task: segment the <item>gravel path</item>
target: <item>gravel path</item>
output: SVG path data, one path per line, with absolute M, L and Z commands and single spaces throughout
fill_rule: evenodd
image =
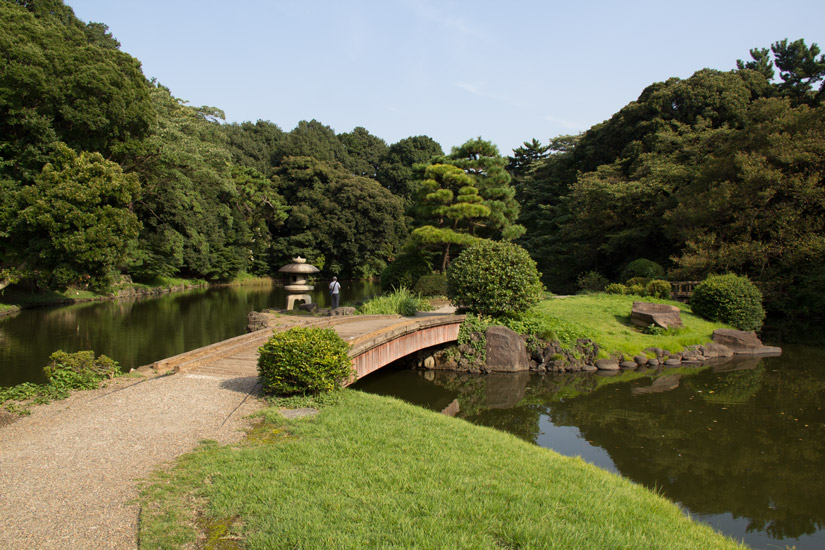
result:
M 74 393 L 69 399 L 31 408 L 33 414 L 0 428 L 0 548 L 5 550 L 56 549 L 137 549 L 137 524 L 139 509 L 133 501 L 137 495 L 137 483 L 163 464 L 193 449 L 205 438 L 225 443 L 241 440 L 250 421 L 246 417 L 263 406 L 255 396 L 257 377 L 230 379 L 199 375 L 176 374 L 142 379 L 120 379 L 104 389 Z

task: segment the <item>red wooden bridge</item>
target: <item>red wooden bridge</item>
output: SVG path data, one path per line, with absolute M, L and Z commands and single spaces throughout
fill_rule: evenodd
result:
M 194 350 L 159 361 L 149 366 L 159 372 L 175 371 L 195 375 L 226 378 L 257 377 L 258 348 L 266 342 L 275 331 L 284 330 L 296 326 L 331 327 L 350 345 L 349 355 L 352 359 L 357 378 L 361 378 L 398 359 L 423 349 L 456 340 L 460 325 L 466 316 L 446 313 L 434 313 L 411 317 L 403 317 L 396 315 L 379 315 L 320 318 L 292 317 L 283 317 L 284 324 L 274 328 L 266 328 Z

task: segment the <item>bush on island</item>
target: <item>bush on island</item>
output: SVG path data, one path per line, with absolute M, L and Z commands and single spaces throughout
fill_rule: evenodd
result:
M 350 358 L 347 353 L 349 347 L 333 329 L 296 327 L 286 331 L 274 334 L 259 350 L 258 371 L 261 379 L 264 392 L 280 395 L 315 394 L 333 390 L 342 382 L 354 374 Z
M 621 280 L 626 282 L 635 277 L 642 277 L 648 279 L 660 279 L 664 277 L 665 272 L 661 265 L 651 260 L 640 258 L 630 262 L 622 271 L 621 276 Z
M 710 276 L 695 289 L 690 301 L 693 312 L 709 320 L 725 322 L 741 330 L 754 331 L 760 329 L 765 316 L 765 312 L 762 305 L 762 295 L 758 288 L 746 277 L 730 274 Z
M 448 296 L 455 306 L 477 314 L 495 316 L 508 316 L 525 311 L 541 299 L 543 290 L 536 264 L 524 248 L 510 242 L 481 240 L 462 251 L 450 264 L 447 270 Z

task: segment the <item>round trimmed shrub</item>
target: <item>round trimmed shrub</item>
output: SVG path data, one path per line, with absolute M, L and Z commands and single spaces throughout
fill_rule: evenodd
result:
M 693 312 L 709 320 L 725 322 L 741 330 L 754 331 L 760 328 L 765 317 L 765 312 L 762 305 L 762 295 L 758 288 L 747 278 L 733 274 L 727 274 L 718 276 L 710 276 L 695 289 L 690 301 Z
M 631 295 L 639 296 L 641 297 L 645 296 L 646 291 L 644 285 L 639 284 L 627 285 L 626 294 Z
M 447 296 L 447 277 L 442 274 L 431 274 L 422 276 L 415 285 L 414 292 L 426 297 L 439 296 Z
M 664 277 L 665 272 L 661 265 L 651 260 L 640 258 L 630 262 L 622 271 L 621 276 L 621 280 L 626 282 L 635 277 L 642 277 L 648 279 L 660 279 Z
M 648 296 L 664 299 L 669 299 L 672 295 L 672 287 L 669 281 L 658 279 L 654 279 L 647 284 L 646 288 L 646 292 Z
M 347 354 L 349 347 L 333 329 L 295 327 L 283 332 L 275 333 L 259 350 L 258 371 L 261 379 L 264 392 L 281 395 L 314 394 L 333 390 L 345 380 L 354 375 L 350 358 Z
M 535 262 L 529 255 L 525 249 L 513 243 L 483 240 L 466 248 L 450 264 L 447 271 L 448 296 L 455 306 L 477 314 L 496 316 L 506 316 L 522 312 L 538 302 L 542 298 L 543 287 Z

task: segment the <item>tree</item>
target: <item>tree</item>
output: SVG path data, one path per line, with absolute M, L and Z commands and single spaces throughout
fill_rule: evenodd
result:
M 283 226 L 276 231 L 274 246 L 279 252 L 283 261 L 300 254 L 328 273 L 362 276 L 376 275 L 383 269 L 385 260 L 392 255 L 406 235 L 401 200 L 372 179 L 353 175 L 337 163 L 327 163 L 308 157 L 287 157 L 272 178 L 276 189 L 285 199 L 289 207 L 289 214 Z
M 507 169 L 514 178 L 522 176 L 527 172 L 532 164 L 546 157 L 552 145 L 543 146 L 538 140 L 534 138 L 529 142 L 525 141 L 522 146 L 513 150 L 513 156 L 508 158 L 508 162 Z
M 363 127 L 356 127 L 352 132 L 339 134 L 339 138 L 346 148 L 348 159 L 347 168 L 355 175 L 375 178 L 383 156 L 387 153 L 388 147 L 385 141 L 373 135 Z
M 513 240 L 525 232 L 523 227 L 514 223 L 519 213 L 519 206 L 515 199 L 515 191 L 510 184 L 510 177 L 505 168 L 506 161 L 498 154 L 498 149 L 491 143 L 478 138 L 453 149 L 448 157 L 436 157 L 433 164 L 424 169 L 423 179 L 419 182 L 413 211 L 414 221 L 417 226 L 412 235 L 413 239 L 422 244 L 442 248 L 441 271 L 447 270 L 452 245 L 466 245 L 478 238 Z
M 222 127 L 228 139 L 228 148 L 234 164 L 255 169 L 266 177 L 271 177 L 282 155 L 286 134 L 275 124 L 268 121 L 259 120 L 254 124 L 250 122 L 227 124 Z
M 403 139 L 389 147 L 385 155 L 381 158 L 376 178 L 381 184 L 395 194 L 407 199 L 411 199 L 413 192 L 412 184 L 416 178 L 413 167 L 418 164 L 426 164 L 434 157 L 444 155 L 443 151 L 440 145 L 428 136 L 416 136 Z
M 33 185 L 25 187 L 17 195 L 18 215 L 11 223 L 8 233 L 12 242 L 20 243 L 17 248 L 17 257 L 25 263 L 28 273 L 46 287 L 64 287 L 74 284 L 83 284 L 99 290 L 111 284 L 128 248 L 137 236 L 140 225 L 137 217 L 131 210 L 132 202 L 141 189 L 135 174 L 125 174 L 117 164 L 106 160 L 98 153 L 77 153 L 63 144 L 59 144 L 52 161 L 45 166 Z
M 335 133 L 333 129 L 313 119 L 308 122 L 304 120 L 300 121 L 296 127 L 286 135 L 275 164 L 280 164 L 287 156 L 303 156 L 310 157 L 327 162 L 336 161 L 346 165 L 350 162 L 345 145 Z
M 820 49 L 816 43 L 807 48 L 803 38 L 789 43 L 787 39 L 772 44 L 771 49 L 774 53 L 776 67 L 780 69 L 780 77 L 783 81 L 779 86 L 780 91 L 792 98 L 796 103 L 806 103 L 813 104 L 822 101 L 825 94 L 825 55 L 820 55 Z M 816 83 L 823 81 L 818 91 L 814 91 Z

